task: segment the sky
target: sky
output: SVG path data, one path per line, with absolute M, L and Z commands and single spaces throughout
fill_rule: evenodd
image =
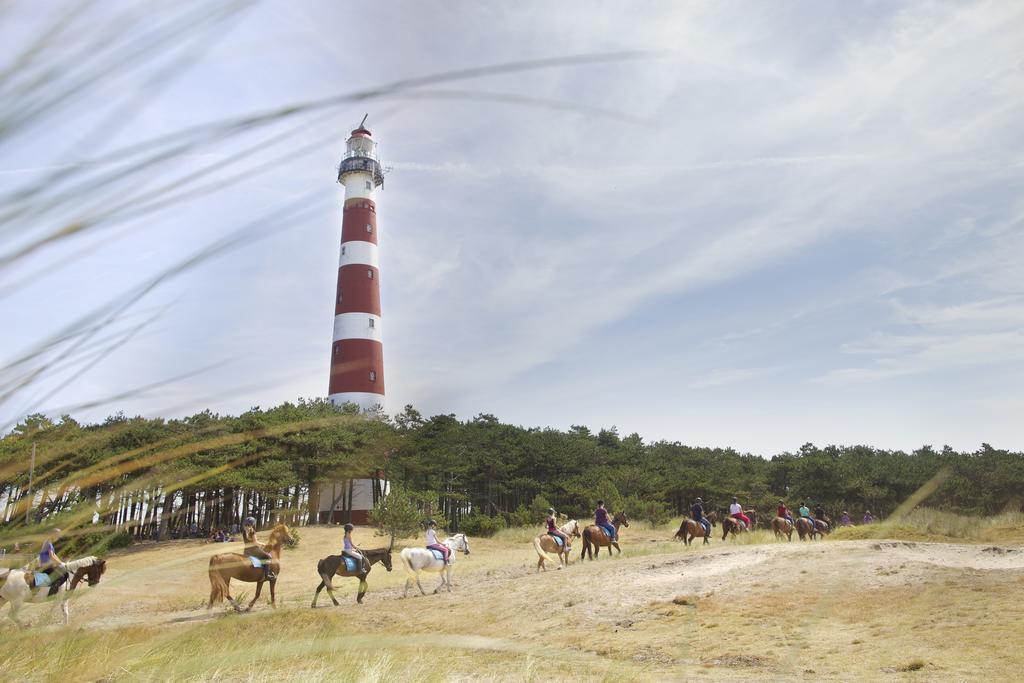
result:
M 67 383 L 81 361 L 0 401 L 0 423 L 36 410 L 97 422 L 113 412 L 178 418 L 207 408 L 228 414 L 326 394 L 343 192 L 334 172 L 348 133 L 366 113 L 388 174 L 378 202 L 387 411 L 411 404 L 426 415 L 488 413 L 522 426 L 617 428 L 619 433 L 772 455 L 805 444 L 866 444 L 882 448 L 1024 448 L 1024 6 L 1007 2 L 695 3 L 266 2 L 248 5 L 212 26 L 86 87 L 73 106 L 0 138 L 0 197 L 68 168 L 69 175 L 103 167 L 103 153 L 192 126 L 370 88 L 403 79 L 482 66 L 579 55 L 605 55 L 602 62 L 535 69 L 410 88 L 274 124 L 253 137 L 211 142 L 154 169 L 128 165 L 138 183 L 150 184 L 224 160 L 265 137 L 277 138 L 221 189 L 49 245 L 0 268 L 0 363 L 6 365 L 56 331 L 215 241 L 262 218 L 240 245 L 156 286 L 124 313 L 119 329 L 154 321 Z M 147 33 L 182 12 L 180 3 L 155 3 L 143 9 L 102 2 L 78 17 L 52 50 L 74 54 L 116 21 L 131 22 L 122 39 L 153 45 Z M 13 3 L 0 24 L 0 72 L 69 4 L 51 1 Z M 36 236 L 117 202 L 117 195 L 98 194 L 1 228 L 0 254 L 12 253 Z M 0 104 L 10 113 L 13 90 L 0 86 Z

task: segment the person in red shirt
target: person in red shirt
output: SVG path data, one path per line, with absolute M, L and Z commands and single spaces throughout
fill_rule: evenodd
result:
M 792 524 L 795 525 L 794 520 L 790 512 L 787 507 L 782 500 L 778 500 L 777 516 L 786 519 Z
M 558 529 L 556 512 L 553 507 L 548 509 L 548 516 L 546 520 L 547 529 L 547 533 L 552 536 L 560 538 L 563 542 L 564 548 L 568 549 L 570 546 L 570 541 L 569 537 Z

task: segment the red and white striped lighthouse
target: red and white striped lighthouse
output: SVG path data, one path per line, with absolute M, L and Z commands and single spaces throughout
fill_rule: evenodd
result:
M 384 406 L 384 386 L 378 246 L 379 234 L 374 193 L 383 183 L 383 171 L 377 156 L 376 143 L 364 126 L 365 119 L 347 140 L 345 156 L 339 165 L 338 180 L 345 188 L 339 267 L 338 272 L 329 389 L 329 400 L 338 405 L 350 402 L 363 409 Z

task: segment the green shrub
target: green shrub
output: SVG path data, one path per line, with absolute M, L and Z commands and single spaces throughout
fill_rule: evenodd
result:
M 504 520 L 500 517 L 492 517 L 485 515 L 476 514 L 465 516 L 460 520 L 459 531 L 472 536 L 477 536 L 488 537 L 506 528 Z
M 58 554 L 64 559 L 69 560 L 91 555 L 101 556 L 112 550 L 132 546 L 135 541 L 134 535 L 124 531 L 114 532 L 108 529 L 73 535 L 61 540 L 57 545 Z
M 528 509 L 521 504 L 516 510 L 505 514 L 506 523 L 510 527 L 517 527 L 536 526 L 536 522 L 535 515 Z

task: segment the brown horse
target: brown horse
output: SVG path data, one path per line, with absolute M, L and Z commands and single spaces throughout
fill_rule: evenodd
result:
M 781 539 L 784 535 L 791 543 L 794 526 L 788 519 L 782 517 L 777 517 L 772 520 L 771 527 L 777 539 Z
M 621 549 L 616 541 L 612 541 L 601 527 L 594 524 L 586 527 L 582 532 L 583 546 L 581 553 L 581 561 L 588 556 L 591 560 L 598 556 L 600 547 L 608 547 L 609 556 L 613 546 L 621 555 Z M 629 527 L 629 523 L 625 512 L 619 512 L 613 518 L 612 523 L 615 529 L 617 539 L 620 526 Z
M 800 540 L 803 541 L 809 538 L 813 540 L 814 536 L 814 526 L 812 522 L 809 518 L 801 517 L 796 520 L 796 528 Z
M 211 590 L 208 609 L 221 602 L 226 598 L 237 611 L 242 611 L 239 605 L 230 594 L 229 584 L 231 579 L 256 583 L 256 594 L 244 611 L 250 611 L 260 595 L 265 578 L 264 568 L 254 568 L 249 558 L 239 553 L 222 553 L 211 557 L 209 563 L 209 575 Z M 279 575 L 281 569 L 280 562 L 281 549 L 284 543 L 293 540 L 286 524 L 278 524 L 271 532 L 268 542 L 262 546 L 272 556 L 271 567 L 275 575 Z M 271 605 L 276 609 L 276 577 L 270 581 Z
M 360 570 L 349 571 L 342 555 L 332 555 L 318 561 L 317 571 L 322 580 L 315 592 L 311 607 L 316 608 L 318 596 L 325 587 L 334 605 L 339 607 L 339 602 L 335 599 L 332 581 L 332 577 L 336 576 L 345 577 L 357 577 L 359 581 L 359 588 L 357 596 L 357 603 L 361 604 L 368 587 L 366 579 L 369 572 L 369 568 L 365 572 Z M 393 538 L 388 548 L 369 549 L 360 551 L 366 559 L 369 567 L 380 561 L 387 571 L 391 572 L 393 568 L 391 557 L 393 546 Z
M 698 522 L 689 518 L 685 518 L 681 524 L 674 537 L 675 541 L 682 539 L 687 546 L 691 544 L 692 540 L 702 535 L 704 544 L 709 544 L 710 532 L 706 533 L 704 527 Z M 714 510 L 705 516 L 709 521 L 712 528 L 716 527 L 717 517 L 717 513 Z
M 814 532 L 815 536 L 818 534 L 828 535 L 831 530 L 831 526 L 827 522 L 827 520 L 817 519 L 813 520 L 814 524 Z
M 731 532 L 734 539 L 737 533 L 741 533 L 745 531 L 752 531 L 757 522 L 757 515 L 756 510 L 745 510 L 742 512 L 750 518 L 751 528 L 747 529 L 736 519 L 731 516 L 724 517 L 722 522 L 723 530 L 723 536 L 722 540 L 725 541 Z

